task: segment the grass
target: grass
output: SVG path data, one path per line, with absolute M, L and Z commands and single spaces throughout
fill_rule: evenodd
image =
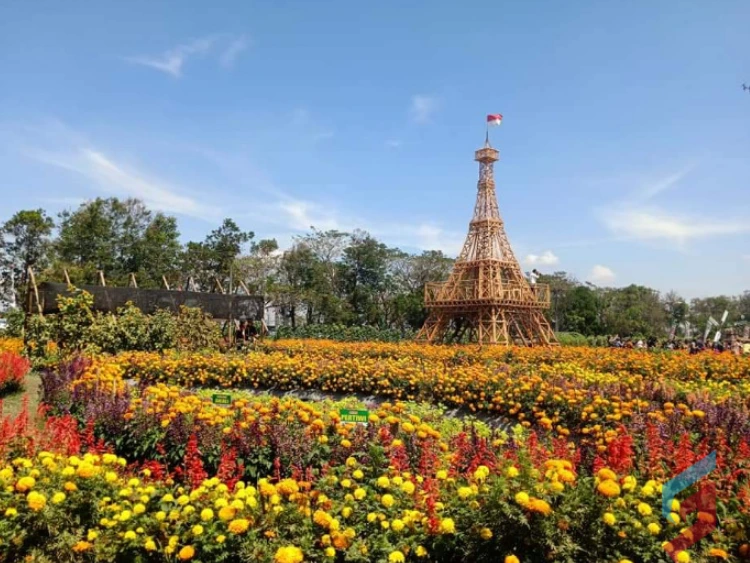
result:
M 2 412 L 3 416 L 15 417 L 22 411 L 24 399 L 28 397 L 28 411 L 32 421 L 36 416 L 37 409 L 39 402 L 39 395 L 41 380 L 39 374 L 32 372 L 26 376 L 24 383 L 24 388 L 20 391 L 2 398 Z

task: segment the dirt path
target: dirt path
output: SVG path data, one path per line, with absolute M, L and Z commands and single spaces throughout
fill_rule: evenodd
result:
M 28 411 L 32 422 L 36 419 L 40 390 L 41 380 L 39 374 L 32 372 L 26 376 L 24 384 L 24 389 L 20 392 L 2 398 L 2 414 L 5 416 L 15 417 L 22 411 L 23 407 L 24 399 L 28 398 Z

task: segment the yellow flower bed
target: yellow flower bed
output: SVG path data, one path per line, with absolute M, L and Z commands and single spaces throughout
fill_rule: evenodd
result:
M 13 353 L 20 354 L 23 350 L 23 340 L 19 338 L 10 338 L 0 337 L 0 353 L 8 351 Z
M 651 368 L 634 370 L 615 362 L 616 371 L 599 371 L 568 358 L 589 353 L 584 350 L 514 349 L 509 352 L 481 352 L 489 355 L 510 353 L 519 358 L 517 365 L 509 366 L 498 361 L 448 361 L 445 353 L 456 354 L 454 348 L 382 344 L 351 344 L 310 341 L 308 352 L 300 342 L 291 341 L 286 349 L 277 344 L 266 350 L 245 355 L 125 353 L 112 357 L 96 358 L 85 378 L 106 372 L 105 382 L 130 378 L 149 383 L 166 382 L 186 387 L 316 389 L 326 392 L 372 394 L 395 400 L 439 403 L 502 415 L 520 422 L 526 427 L 537 426 L 566 438 L 575 433 L 585 443 L 596 443 L 602 450 L 617 435 L 615 428 L 641 414 L 656 422 L 666 422 L 677 417 L 682 425 L 701 425 L 705 414 L 696 404 L 747 401 L 750 396 L 750 378 L 740 379 L 728 377 L 706 379 L 700 374 L 690 378 L 674 366 L 690 362 L 689 356 L 676 355 L 672 372 L 683 374 L 673 378 L 649 372 Z M 399 348 L 422 353 L 400 356 L 384 352 Z M 709 362 L 737 362 L 727 355 Z M 682 396 L 682 401 L 670 401 L 665 398 Z M 616 360 L 621 351 L 608 352 Z M 591 357 L 593 364 L 605 362 Z M 547 359 L 559 356 L 553 363 Z
M 352 457 L 313 484 L 288 478 L 275 482 L 262 478 L 256 486 L 240 481 L 231 489 L 213 477 L 191 491 L 168 480 L 153 480 L 148 468 L 135 474 L 126 468 L 126 461 L 112 454 L 68 456 L 42 452 L 32 458 L 17 458 L 0 466 L 0 556 L 66 551 L 66 561 L 107 561 L 148 557 L 148 561 L 211 560 L 221 554 L 233 562 L 241 552 L 244 560 L 279 563 L 295 561 L 334 561 L 338 553 L 352 560 L 419 560 L 458 561 L 456 547 L 482 551 L 485 541 L 499 547 L 498 557 L 516 557 L 508 547 L 525 538 L 576 527 L 576 505 L 585 497 L 590 505 L 586 518 L 596 515 L 599 528 L 619 531 L 607 546 L 613 553 L 627 545 L 637 545 L 643 553 L 659 554 L 663 538 L 680 532 L 679 516 L 674 523 L 660 522 L 660 484 L 653 481 L 638 483 L 633 476 L 618 476 L 606 468 L 594 478 L 579 482 L 568 460 L 548 459 L 539 469 L 527 463 L 509 462 L 493 471 L 481 465 L 468 477 L 454 477 L 439 469 L 433 474 L 420 475 L 392 470 L 382 475 Z

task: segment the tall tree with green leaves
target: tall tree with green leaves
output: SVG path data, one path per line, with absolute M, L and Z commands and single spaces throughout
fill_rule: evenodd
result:
M 188 242 L 182 259 L 183 271 L 191 275 L 201 290 L 208 291 L 214 286 L 215 280 L 220 281 L 226 290 L 233 272 L 233 266 L 236 259 L 241 253 L 244 245 L 251 241 L 254 237 L 254 232 L 243 232 L 232 219 L 226 217 L 219 228 L 213 230 L 208 234 L 203 242 Z
M 51 248 L 51 237 L 54 226 L 54 222 L 43 209 L 19 211 L 0 226 L 0 266 L 5 288 L 13 288 L 17 302 L 22 302 L 27 282 L 27 273 L 29 268 L 39 271 L 45 267 L 48 261 Z
M 55 243 L 58 258 L 51 273 L 57 280 L 61 278 L 63 269 L 67 270 L 74 284 L 96 284 L 98 270 L 102 270 L 107 280 L 119 285 L 126 284 L 131 273 L 136 274 L 140 287 L 155 287 L 159 285 L 162 275 L 174 279 L 181 250 L 176 220 L 161 213 L 154 214 L 138 199 L 98 198 L 83 204 L 74 210 L 66 210 L 60 214 L 59 236 Z

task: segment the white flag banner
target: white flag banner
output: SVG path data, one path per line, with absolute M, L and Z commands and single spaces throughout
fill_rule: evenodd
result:
M 722 326 L 726 321 L 729 313 L 728 314 L 728 310 L 725 310 L 722 316 L 721 321 Z
M 704 334 L 704 342 L 707 338 L 713 326 L 718 326 L 719 323 L 711 316 L 709 316 Z
M 713 341 L 715 342 L 713 343 L 718 343 L 721 337 L 721 332 L 722 331 L 718 330 L 715 335 Z

